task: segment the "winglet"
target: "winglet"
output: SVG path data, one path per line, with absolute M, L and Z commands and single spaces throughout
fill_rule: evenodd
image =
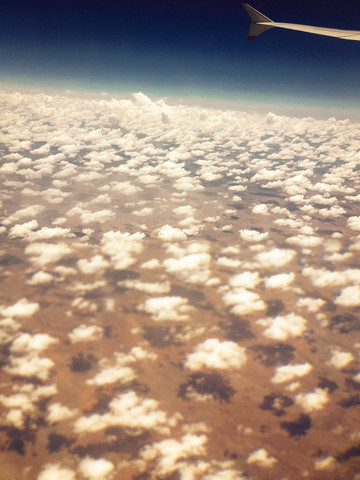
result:
M 268 29 L 273 28 L 271 24 L 273 21 L 252 7 L 248 4 L 244 3 L 243 6 L 251 18 L 251 22 L 249 31 L 248 40 L 253 40 L 259 35 Z

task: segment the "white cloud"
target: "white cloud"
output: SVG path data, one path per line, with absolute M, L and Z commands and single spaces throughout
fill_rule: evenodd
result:
M 51 359 L 47 358 L 40 358 L 36 354 L 20 357 L 11 356 L 10 364 L 4 367 L 4 370 L 13 375 L 24 377 L 36 377 L 41 380 L 47 380 L 51 369 L 54 365 L 54 363 Z
M 312 366 L 308 363 L 303 363 L 305 364 L 289 365 L 281 366 L 276 368 L 275 373 L 271 380 L 272 383 L 282 383 L 290 381 L 297 377 L 301 377 L 306 375 L 312 370 Z
M 360 230 L 360 216 L 351 216 L 353 217 L 349 217 L 347 221 L 347 226 L 352 229 L 357 231 Z
M 133 257 L 134 254 L 138 254 L 142 252 L 144 247 L 143 242 L 145 234 L 137 232 L 133 234 L 110 231 L 104 234 L 101 243 L 101 247 L 102 251 L 105 255 L 109 256 L 115 269 L 119 270 L 127 268 L 133 264 L 136 260 Z
M 273 249 L 263 252 L 257 254 L 255 258 L 258 263 L 260 267 L 268 269 L 276 269 L 290 263 L 296 254 L 295 250 L 274 248 Z
M 232 306 L 231 312 L 237 315 L 243 315 L 258 311 L 263 311 L 266 307 L 265 303 L 262 301 L 257 293 L 250 291 L 244 288 L 232 288 L 231 290 L 223 295 L 223 300 L 226 306 Z
M 80 461 L 78 468 L 79 472 L 86 478 L 93 480 L 106 480 L 111 472 L 115 469 L 113 463 L 105 459 L 99 458 L 101 459 L 94 459 L 86 457 Z
M 215 338 L 210 338 L 197 346 L 194 352 L 188 355 L 184 365 L 192 370 L 199 370 L 203 367 L 220 369 L 239 368 L 246 363 L 246 356 L 245 349 L 234 342 L 230 341 L 225 341 L 221 342 Z
M 339 369 L 340 369 L 345 367 L 354 360 L 354 355 L 350 352 L 344 352 L 337 350 L 332 350 L 331 355 L 331 357 L 329 361 L 330 364 Z
M 242 239 L 248 242 L 260 242 L 264 240 L 269 236 L 268 232 L 261 233 L 256 230 L 249 230 L 243 229 L 245 230 L 240 230 L 240 235 Z
M 103 335 L 103 330 L 101 327 L 94 325 L 88 325 L 83 324 L 78 327 L 74 328 L 68 335 L 70 339 L 71 343 L 94 341 L 101 339 Z
M 300 335 L 305 331 L 306 327 L 306 320 L 302 317 L 291 313 L 284 316 L 277 316 L 274 318 L 259 319 L 256 323 L 267 328 L 262 332 L 265 337 L 277 340 L 285 340 L 291 337 L 296 337 Z
M 316 388 L 314 391 L 306 394 L 300 393 L 296 395 L 295 400 L 296 404 L 300 405 L 306 413 L 310 413 L 314 411 L 323 409 L 325 404 L 329 402 L 329 398 L 327 390 Z
M 84 433 L 97 432 L 111 426 L 120 426 L 126 429 L 130 434 L 137 435 L 142 432 L 148 430 L 153 430 L 161 432 L 168 432 L 168 425 L 173 426 L 177 423 L 176 417 L 168 418 L 167 413 L 159 408 L 159 403 L 155 400 L 148 398 L 144 399 L 140 397 L 134 392 L 131 391 L 120 395 L 113 398 L 109 405 L 109 412 L 102 415 L 94 414 L 88 417 L 83 416 L 76 420 L 74 426 L 74 432 L 77 434 Z
M 72 410 L 67 407 L 62 405 L 59 403 L 54 403 L 49 405 L 48 409 L 48 413 L 46 419 L 50 424 L 55 424 L 55 423 L 70 419 L 72 418 L 78 414 L 78 409 L 74 409 Z
M 39 310 L 40 306 L 38 303 L 29 302 L 25 297 L 17 302 L 13 305 L 6 307 L 0 306 L 0 312 L 3 316 L 10 317 L 18 317 L 23 318 L 31 316 Z
M 101 273 L 110 266 L 109 262 L 104 259 L 102 255 L 95 255 L 88 260 L 88 259 L 82 259 L 78 261 L 78 266 L 82 273 L 92 275 L 92 274 Z
M 284 273 L 274 275 L 269 277 L 265 279 L 265 287 L 268 288 L 276 288 L 285 289 L 293 282 L 295 278 L 295 274 L 292 272 L 288 274 Z
M 191 313 L 192 307 L 188 305 L 188 300 L 185 298 L 177 296 L 167 296 L 163 297 L 155 297 L 146 300 L 144 304 L 139 305 L 138 309 L 144 311 L 147 313 L 151 314 L 153 321 L 188 321 L 190 318 L 189 313 Z
M 42 267 L 49 263 L 53 263 L 58 261 L 73 252 L 69 246 L 62 242 L 56 244 L 40 243 L 32 243 L 25 248 L 25 253 L 30 256 L 30 260 L 36 265 Z
M 259 448 L 250 454 L 247 459 L 247 463 L 251 464 L 254 463 L 264 468 L 270 468 L 277 462 L 276 458 L 269 456 L 268 452 L 263 448 Z
M 24 224 L 18 224 L 12 227 L 9 232 L 9 236 L 10 238 L 19 237 L 25 237 L 29 235 L 32 231 L 33 230 L 39 227 L 38 221 L 34 219 Z
M 268 215 L 269 213 L 268 205 L 266 204 L 257 204 L 259 205 L 255 205 L 252 209 L 252 213 L 263 215 Z
M 164 226 L 155 231 L 156 236 L 161 240 L 167 242 L 172 242 L 186 239 L 188 237 L 187 236 L 183 231 L 178 228 L 171 227 L 170 225 L 164 225 Z
M 174 274 L 177 278 L 188 283 L 197 284 L 204 284 L 209 278 L 211 273 L 210 268 L 211 256 L 207 253 L 196 253 L 188 255 L 181 258 L 171 258 L 167 259 L 162 263 L 168 273 Z
M 340 293 L 336 298 L 335 300 L 335 304 L 343 306 L 356 306 L 360 305 L 360 286 L 358 285 L 353 285 L 355 286 L 351 286 L 343 288 Z
M 58 342 L 58 339 L 54 338 L 47 334 L 38 334 L 32 335 L 28 333 L 23 333 L 16 338 L 13 342 L 10 349 L 11 352 L 19 354 L 23 353 L 24 354 L 32 352 L 40 352 L 46 349 L 51 345 Z
M 62 467 L 58 464 L 47 464 L 40 473 L 37 480 L 76 480 L 76 473 L 72 470 L 68 468 Z

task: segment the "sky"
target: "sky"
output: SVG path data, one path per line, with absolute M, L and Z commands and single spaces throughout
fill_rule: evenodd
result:
M 240 1 L 224 0 L 218 2 L 199 0 L 166 1 L 122 0 L 55 0 L 51 2 L 40 0 L 14 0 L 3 3 L 0 9 L 0 69 L 2 82 L 85 88 L 96 88 L 111 91 L 143 91 L 161 96 L 222 98 L 231 102 L 237 98 L 250 102 L 291 103 L 295 105 L 313 105 L 332 106 L 342 110 L 357 109 L 360 90 L 358 79 L 360 75 L 359 42 L 341 40 L 279 29 L 267 32 L 253 42 L 247 40 L 249 18 Z M 360 7 L 358 2 L 349 0 L 332 4 L 323 0 L 294 2 L 255 0 L 250 4 L 273 20 L 348 29 L 360 29 Z

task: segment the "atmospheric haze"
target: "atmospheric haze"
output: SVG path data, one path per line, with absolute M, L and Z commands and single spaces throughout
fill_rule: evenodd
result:
M 360 401 L 359 337 L 360 277 L 360 152 L 360 124 L 348 120 L 301 118 L 169 104 L 166 100 L 152 100 L 140 92 L 127 99 L 101 95 L 0 93 L 1 104 L 1 190 L 0 305 L 1 377 L 1 474 L 3 480 L 117 480 L 226 480 L 304 478 L 329 480 L 358 478 L 360 449 L 359 409 Z

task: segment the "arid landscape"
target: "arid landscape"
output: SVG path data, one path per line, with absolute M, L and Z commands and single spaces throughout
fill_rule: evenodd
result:
M 55 95 L 0 92 L 1 109 L 0 332 L 1 351 L 0 436 L 1 480 L 246 480 L 300 480 L 360 480 L 360 320 L 360 124 L 348 120 L 300 118 L 168 104 L 166 100 L 152 100 L 140 92 L 127 99 L 70 93 Z

